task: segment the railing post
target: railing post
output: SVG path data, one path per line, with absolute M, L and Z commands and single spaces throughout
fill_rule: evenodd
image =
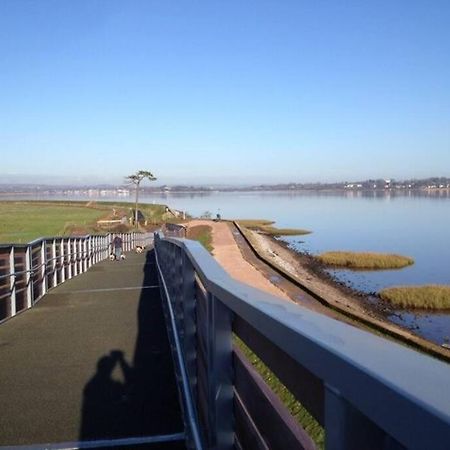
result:
M 182 272 L 183 276 L 182 283 L 182 304 L 184 320 L 184 338 L 183 342 L 186 368 L 189 378 L 192 397 L 197 399 L 197 365 L 196 328 L 196 310 L 195 287 L 195 272 L 191 262 L 185 251 L 182 255 Z
M 61 283 L 62 283 L 66 280 L 65 265 L 65 242 L 64 238 L 61 238 L 60 245 L 60 256 L 61 276 Z
M 90 266 L 89 264 L 90 258 L 89 254 L 90 246 L 90 236 L 83 239 L 83 251 L 84 255 L 83 262 L 83 272 L 86 272 Z
M 327 450 L 358 450 L 362 449 L 369 450 L 400 450 L 405 448 L 394 440 L 378 427 L 374 423 L 349 403 L 337 390 L 327 384 L 325 387 L 325 428 L 326 444 L 325 446 Z
M 208 423 L 209 445 L 216 450 L 232 449 L 234 444 L 233 386 L 232 339 L 232 312 L 218 299 L 208 292 L 207 333 L 208 345 Z
M 31 246 L 27 245 L 25 256 L 25 260 L 26 282 L 26 302 L 27 308 L 31 308 L 33 301 L 32 278 L 32 255 Z
M 67 279 L 71 279 L 72 277 L 72 258 L 73 254 L 72 249 L 72 242 L 71 238 L 68 238 L 67 242 L 68 258 L 68 270 Z
M 56 253 L 56 239 L 53 239 L 52 244 L 52 253 L 51 251 L 52 257 L 52 287 L 58 286 L 57 285 L 57 271 L 56 266 L 57 268 Z
M 9 316 L 12 317 L 16 314 L 16 286 L 15 263 L 15 253 L 14 246 L 11 246 L 9 254 L 9 262 L 10 284 L 10 297 Z
M 108 256 L 108 243 L 110 239 L 110 233 L 103 238 L 103 256 L 102 260 L 106 259 Z
M 46 264 L 47 260 L 46 255 L 46 241 L 42 239 L 40 253 L 41 276 L 41 296 L 43 296 L 47 291 L 47 285 L 46 268 Z
M 80 237 L 77 241 L 77 262 L 78 268 L 77 273 L 79 274 L 83 273 L 83 246 L 82 239 L 84 239 Z
M 97 257 L 98 247 L 98 236 L 94 236 L 93 239 L 93 264 L 96 264 L 98 261 Z
M 73 249 L 72 253 L 73 259 L 72 257 L 73 269 L 73 276 L 77 276 L 78 274 L 78 259 L 79 255 L 78 250 L 78 245 L 79 239 L 75 238 L 73 240 Z

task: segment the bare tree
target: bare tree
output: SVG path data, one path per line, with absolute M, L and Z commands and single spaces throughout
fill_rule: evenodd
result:
M 136 229 L 138 226 L 138 206 L 139 190 L 140 184 L 145 178 L 151 181 L 155 181 L 157 179 L 150 171 L 140 170 L 134 174 L 130 175 L 125 178 L 126 181 L 135 185 L 135 215 L 134 219 Z

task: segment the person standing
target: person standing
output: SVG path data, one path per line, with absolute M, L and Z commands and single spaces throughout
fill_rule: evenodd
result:
M 119 236 L 115 236 L 112 242 L 113 247 L 114 251 L 115 260 L 120 260 L 122 255 L 122 244 L 123 242 L 121 237 Z

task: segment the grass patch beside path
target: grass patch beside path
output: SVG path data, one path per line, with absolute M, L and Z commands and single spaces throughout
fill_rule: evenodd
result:
M 422 286 L 403 286 L 388 288 L 381 290 L 379 294 L 381 298 L 400 308 L 440 309 L 450 309 L 450 286 L 446 285 L 424 285 Z
M 324 449 L 325 443 L 325 433 L 324 429 L 307 410 L 294 396 L 288 389 L 268 367 L 264 363 L 250 348 L 246 346 L 244 342 L 236 336 L 234 336 L 234 343 L 243 353 L 255 369 L 261 376 L 270 388 L 279 398 L 294 418 L 308 434 L 315 443 L 318 449 Z
M 129 214 L 130 208 L 134 207 L 134 203 L 108 202 L 81 202 L 59 201 L 0 201 L 0 212 L 1 216 L 0 227 L 0 243 L 27 243 L 35 239 L 42 237 L 59 236 L 75 234 L 80 235 L 85 234 L 106 233 L 111 230 L 104 228 L 100 229 L 97 225 L 98 220 L 111 217 L 115 209 L 117 213 Z M 158 205 L 140 204 L 139 208 L 144 214 L 148 220 L 149 224 L 162 222 L 161 218 L 165 210 L 165 205 Z
M 93 224 L 103 216 L 105 215 L 105 211 L 87 207 L 77 203 L 72 205 L 67 203 L 35 202 L 0 202 L 0 209 L 2 217 L 0 224 L 0 242 L 5 243 L 26 243 L 39 237 L 63 235 L 66 228 L 70 228 L 73 225 L 81 226 L 89 228 L 88 225 Z
M 411 258 L 394 254 L 390 254 L 362 252 L 349 252 L 337 251 L 335 252 L 327 252 L 320 254 L 317 258 L 319 261 L 327 265 L 342 267 L 353 269 L 368 269 L 372 270 L 395 269 L 402 268 L 414 264 L 414 260 Z
M 302 229 L 288 228 L 277 228 L 272 225 L 275 222 L 271 221 L 262 219 L 256 219 L 254 220 L 237 220 L 238 224 L 249 229 L 257 231 L 261 233 L 266 234 L 272 236 L 289 236 L 310 234 L 312 232 L 307 230 Z
M 212 227 L 205 225 L 195 225 L 197 226 L 188 227 L 187 232 L 187 238 L 190 239 L 195 240 L 201 243 L 210 253 L 213 251 L 212 240 Z

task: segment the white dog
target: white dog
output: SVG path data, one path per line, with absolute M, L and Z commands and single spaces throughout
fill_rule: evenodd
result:
M 112 252 L 109 256 L 109 258 L 111 261 L 115 260 L 115 256 Z
M 135 249 L 136 253 L 142 253 L 144 249 L 144 247 L 139 245 L 137 245 Z

